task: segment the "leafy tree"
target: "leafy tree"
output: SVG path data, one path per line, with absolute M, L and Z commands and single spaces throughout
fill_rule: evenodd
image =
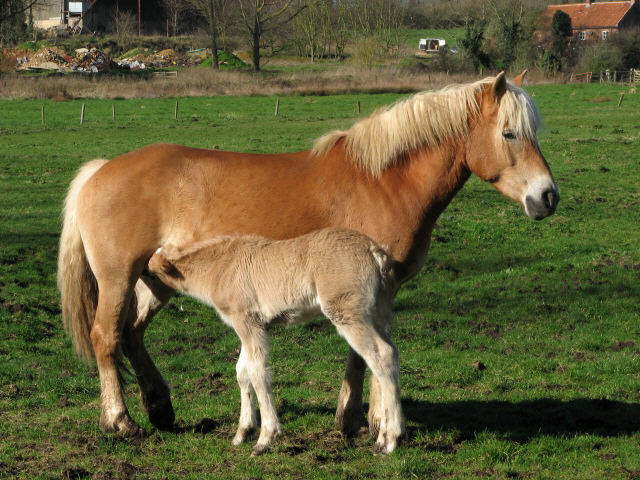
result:
M 41 0 L 0 0 L 0 45 L 13 44 L 20 42 L 25 38 L 28 32 L 28 27 L 26 21 L 26 13 Z
M 480 66 L 484 66 L 487 59 L 485 54 L 482 50 L 485 28 L 486 24 L 482 21 L 476 21 L 468 19 L 465 24 L 465 35 L 460 44 L 467 57 L 473 62 L 474 68 L 477 72 Z
M 509 68 L 516 58 L 516 54 L 519 44 L 526 38 L 524 26 L 526 9 L 523 0 L 508 1 L 502 0 L 491 0 L 489 3 L 493 12 L 494 21 L 497 28 L 497 45 L 502 57 L 502 62 L 505 69 Z
M 552 18 L 552 22 L 553 52 L 556 57 L 563 58 L 567 53 L 568 43 L 573 34 L 571 19 L 568 14 L 561 10 L 557 10 Z

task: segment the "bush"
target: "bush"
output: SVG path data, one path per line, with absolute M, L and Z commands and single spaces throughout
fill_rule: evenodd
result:
M 219 65 L 221 69 L 236 69 L 243 68 L 247 67 L 247 64 L 239 58 L 233 54 L 227 51 L 219 50 L 218 55 Z M 202 67 L 211 67 L 212 63 L 212 56 L 208 56 L 199 66 Z
M 634 68 L 640 68 L 640 29 L 636 29 L 634 30 L 626 31 L 612 37 L 612 42 L 620 51 L 622 65 L 627 69 Z
M 369 68 L 379 63 L 388 57 L 388 52 L 386 47 L 382 41 L 376 37 L 360 36 L 355 40 L 353 47 L 353 52 L 351 58 L 354 63 Z
M 595 73 L 606 70 L 620 70 L 625 69 L 621 51 L 619 47 L 611 42 L 606 42 L 602 41 L 584 48 L 581 52 L 579 60 L 576 69 L 581 72 L 586 72 L 590 71 Z

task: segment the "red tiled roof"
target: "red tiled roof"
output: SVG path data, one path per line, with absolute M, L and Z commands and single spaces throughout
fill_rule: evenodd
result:
M 542 14 L 543 22 L 546 26 L 550 26 L 553 16 L 557 10 L 561 10 L 569 15 L 571 19 L 573 29 L 593 28 L 612 27 L 616 27 L 620 21 L 633 5 L 634 1 L 615 1 L 611 2 L 601 2 L 554 5 L 549 5 Z

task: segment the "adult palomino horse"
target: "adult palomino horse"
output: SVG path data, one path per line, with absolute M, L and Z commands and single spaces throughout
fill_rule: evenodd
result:
M 536 138 L 539 117 L 534 101 L 519 86 L 522 77 L 509 84 L 502 73 L 495 77 L 434 92 L 420 93 L 361 120 L 346 131 L 334 131 L 318 139 L 312 151 L 284 154 L 252 154 L 204 150 L 172 145 L 152 145 L 109 160 L 95 160 L 84 165 L 72 182 L 65 202 L 58 271 L 64 321 L 79 355 L 88 358 L 95 356 L 101 384 L 101 425 L 104 430 L 134 435 L 140 430 L 127 411 L 118 375 L 118 356 L 121 349 L 129 359 L 141 389 L 142 401 L 152 423 L 160 429 L 172 428 L 174 417 L 169 390 L 142 343 L 144 332 L 154 314 L 169 300 L 173 290 L 142 275 L 150 257 L 163 243 L 182 244 L 221 235 L 254 234 L 274 239 L 290 238 L 324 227 L 345 227 L 360 231 L 387 248 L 396 261 L 394 269 L 400 283 L 414 276 L 423 265 L 436 219 L 472 173 L 491 184 L 504 195 L 522 204 L 529 218 L 542 219 L 554 212 L 560 195 Z M 336 415 L 339 426 L 347 432 L 360 426 L 365 363 L 350 349 Z M 369 428 L 375 431 L 379 421 L 377 383 L 372 381 L 369 415 Z

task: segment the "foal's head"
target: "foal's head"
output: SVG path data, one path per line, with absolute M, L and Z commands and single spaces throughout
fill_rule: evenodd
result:
M 531 97 L 520 88 L 522 76 L 515 80 L 515 84 L 507 82 L 504 73 L 500 73 L 492 82 L 486 83 L 480 94 L 480 115 L 472 127 L 468 138 L 467 163 L 470 170 L 484 180 L 489 182 L 504 195 L 522 204 L 528 216 L 538 221 L 554 213 L 559 199 L 558 189 L 545 159 L 539 147 L 536 134 L 537 128 L 541 124 L 536 105 Z
M 184 277 L 182 273 L 169 258 L 176 255 L 177 250 L 171 246 L 162 248 L 158 248 L 154 254 L 150 259 L 148 263 L 148 270 L 157 276 L 165 284 L 175 289 L 180 289 L 182 280 L 184 280 Z

